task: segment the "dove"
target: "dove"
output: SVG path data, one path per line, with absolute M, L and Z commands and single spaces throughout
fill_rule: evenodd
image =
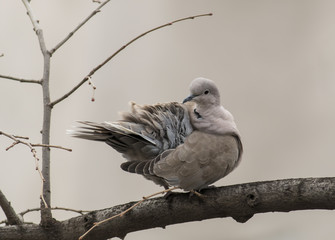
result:
M 243 150 L 240 134 L 234 121 L 232 114 L 221 105 L 219 90 L 213 81 L 205 78 L 195 78 L 190 85 L 190 95 L 182 103 L 174 102 L 151 105 L 139 105 L 133 102 L 131 104 L 131 111 L 122 113 L 122 120 L 111 122 L 98 123 L 86 121 L 78 121 L 83 125 L 71 133 L 73 137 L 104 142 L 123 155 L 126 161 L 121 164 L 121 168 L 127 172 L 139 174 L 159 185 L 167 189 L 171 187 L 178 187 L 186 191 L 198 191 L 208 187 L 234 170 L 240 162 Z

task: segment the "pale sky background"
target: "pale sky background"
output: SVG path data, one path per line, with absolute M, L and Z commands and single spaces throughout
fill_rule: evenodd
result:
M 65 132 L 78 120 L 104 121 L 119 119 L 118 112 L 129 110 L 128 101 L 134 101 L 140 104 L 153 104 L 159 102 L 180 101 L 189 95 L 188 86 L 192 79 L 200 76 L 210 78 L 216 82 L 222 94 L 222 104 L 233 113 L 241 133 L 245 151 L 240 166 L 230 175 L 216 183 L 217 186 L 286 178 L 334 176 L 335 160 L 334 144 L 335 128 L 335 2 L 322 0 L 282 0 L 278 1 L 254 0 L 207 1 L 203 0 L 143 0 L 139 1 L 113 0 L 58 51 L 52 56 L 51 81 L 51 96 L 53 100 L 61 96 L 81 80 L 94 67 L 132 38 L 145 31 L 178 18 L 204 13 L 213 12 L 214 16 L 187 21 L 165 28 L 146 36 L 126 49 L 94 75 L 93 80 L 97 88 L 95 95 L 96 101 L 91 103 L 92 89 L 86 84 L 70 97 L 55 107 L 52 116 L 52 144 L 65 146 L 73 149 L 73 153 L 52 149 L 52 205 L 86 210 L 101 209 L 141 199 L 141 197 L 159 191 L 159 187 L 139 176 L 124 172 L 119 167 L 123 160 L 121 156 L 106 144 L 91 142 L 69 137 Z M 196 240 L 209 239 L 256 240 L 260 239 L 281 240 L 332 239 L 335 234 L 333 211 L 322 211 L 317 210 L 286 213 L 269 213 L 256 215 L 243 225 L 230 218 L 216 219 L 169 226 L 165 229 L 153 229 L 129 234 L 126 239 L 132 240 L 141 239 L 191 239 Z M 0 54 L 5 53 L 0 59 L 0 73 L 19 77 L 40 79 L 42 75 L 42 58 L 35 33 L 21 1 L 0 0 Z M 8 133 L 30 137 L 32 143 L 41 143 L 40 133 L 42 118 L 41 91 L 40 86 L 0 79 L 0 130 Z M 18 212 L 39 206 L 40 178 L 35 170 L 34 159 L 26 146 L 17 146 L 9 151 L 4 151 L 12 142 L 0 135 L 0 188 Z M 88 0 L 65 0 L 49 1 L 33 0 L 32 5 L 44 31 L 47 47 L 51 49 L 98 5 Z M 55 218 L 62 220 L 76 214 L 54 212 Z M 26 215 L 26 221 L 39 221 L 39 213 Z M 0 221 L 6 217 L 0 210 Z

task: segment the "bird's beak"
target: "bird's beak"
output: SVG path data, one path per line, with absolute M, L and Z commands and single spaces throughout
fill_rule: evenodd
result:
M 190 95 L 190 96 L 184 99 L 183 102 L 184 103 L 191 101 L 195 96 L 194 95 Z

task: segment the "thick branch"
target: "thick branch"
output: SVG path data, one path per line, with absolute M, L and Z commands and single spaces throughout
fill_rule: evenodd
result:
M 173 25 L 175 23 L 200 17 L 207 16 L 212 16 L 212 12 L 207 14 L 202 14 L 183 18 L 164 24 L 149 30 L 137 36 L 124 45 L 115 52 L 100 64 L 90 71 L 88 75 L 87 75 L 74 87 L 67 93 L 58 99 L 50 103 L 52 107 L 62 101 L 68 97 L 78 89 L 82 85 L 87 81 L 88 81 L 93 74 L 112 59 L 123 50 L 137 40 L 141 38 L 150 33 L 165 27 Z
M 9 79 L 9 80 L 18 81 L 22 83 L 34 83 L 41 84 L 41 81 L 39 80 L 25 79 L 11 76 L 3 75 L 0 74 L 0 78 Z
M 56 51 L 66 42 L 73 36 L 76 31 L 77 31 L 87 22 L 96 14 L 101 11 L 99 10 L 111 0 L 107 0 L 105 1 L 98 6 L 100 7 L 97 8 L 88 16 L 72 31 L 60 42 L 52 49 L 51 48 L 50 53 L 51 55 Z
M 7 220 L 8 224 L 13 225 L 21 225 L 22 223 L 22 222 L 18 216 L 15 212 L 10 203 L 0 189 L 0 205 L 4 212 L 7 218 Z
M 168 225 L 214 218 L 232 217 L 239 222 L 245 222 L 255 214 L 269 212 L 286 212 L 298 210 L 319 209 L 335 209 L 335 178 L 308 178 L 304 179 L 290 179 L 242 184 L 210 189 L 205 190 L 201 193 L 207 197 L 201 198 L 195 195 L 191 196 L 186 193 L 174 194 L 167 199 L 163 197 L 147 200 L 123 216 L 112 220 L 100 225 L 87 235 L 84 239 L 104 239 L 114 237 L 122 237 L 131 232 L 158 227 L 164 227 Z M 31 226 L 25 225 L 21 227 L 7 226 L 0 229 L 0 239 L 5 239 L 9 240 L 14 239 L 18 240 L 23 239 L 27 240 L 40 238 L 41 239 L 53 239 L 57 237 L 65 240 L 76 239 L 90 228 L 94 223 L 110 217 L 123 211 L 134 204 L 134 202 L 105 209 L 91 212 L 87 214 L 69 219 L 59 223 L 50 231 L 46 231 L 39 226 L 35 225 Z

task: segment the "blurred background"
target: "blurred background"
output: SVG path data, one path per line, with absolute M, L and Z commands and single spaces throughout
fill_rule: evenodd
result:
M 124 172 L 119 167 L 123 160 L 121 155 L 105 144 L 71 138 L 65 133 L 79 120 L 102 121 L 119 119 L 118 113 L 129 109 L 129 100 L 142 104 L 152 104 L 160 102 L 180 101 L 189 95 L 188 87 L 192 79 L 200 76 L 212 79 L 217 83 L 222 95 L 222 103 L 234 116 L 242 136 L 245 151 L 240 166 L 230 175 L 216 183 L 216 186 L 289 178 L 334 176 L 335 158 L 334 148 L 335 124 L 335 1 L 287 0 L 278 1 L 256 0 L 252 1 L 158 0 L 114 0 L 107 5 L 52 56 L 50 91 L 52 100 L 59 98 L 75 85 L 95 67 L 128 41 L 144 31 L 179 18 L 213 11 L 214 16 L 185 21 L 155 32 L 135 42 L 97 72 L 92 79 L 97 88 L 95 94 L 96 102 L 91 102 L 92 88 L 86 83 L 69 98 L 54 107 L 52 118 L 52 144 L 73 148 L 72 153 L 52 148 L 52 205 L 84 210 L 102 209 L 140 199 L 144 196 L 159 191 L 159 187 L 139 176 Z M 229 218 L 209 220 L 169 226 L 165 229 L 153 229 L 129 234 L 126 239 L 230 239 L 234 240 L 251 239 L 334 239 L 334 212 L 316 210 L 285 213 L 257 214 L 246 223 L 240 224 Z M 0 59 L 0 74 L 39 80 L 42 76 L 42 57 L 35 33 L 21 1 L 0 0 L 0 53 L 5 54 Z M 40 86 L 0 79 L 0 130 L 8 133 L 30 137 L 32 143 L 41 143 L 40 131 L 42 124 L 42 98 Z M 5 152 L 12 141 L 0 135 L 0 188 L 18 212 L 39 206 L 40 178 L 35 169 L 33 158 L 27 146 L 19 145 Z M 99 5 L 88 0 L 54 1 L 33 0 L 32 6 L 44 32 L 47 46 L 50 50 Z M 53 215 L 60 220 L 77 215 L 56 210 Z M 24 220 L 39 222 L 39 213 L 28 213 Z M 0 210 L 0 221 L 6 217 Z

